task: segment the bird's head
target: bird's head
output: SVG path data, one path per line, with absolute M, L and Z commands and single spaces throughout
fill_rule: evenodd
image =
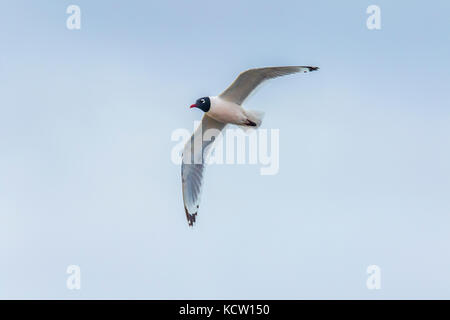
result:
M 211 106 L 210 99 L 209 97 L 203 97 L 196 100 L 196 103 L 191 105 L 190 108 L 198 108 L 205 112 L 208 112 Z

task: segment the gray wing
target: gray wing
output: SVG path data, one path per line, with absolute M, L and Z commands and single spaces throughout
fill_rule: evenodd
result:
M 202 182 L 206 164 L 206 161 L 214 143 L 220 133 L 226 125 L 213 119 L 206 115 L 204 115 L 201 123 L 184 147 L 181 170 L 182 180 L 182 191 L 185 211 L 189 226 L 193 225 L 195 221 L 199 206 L 202 187 Z
M 300 72 L 306 73 L 320 69 L 318 67 L 306 66 L 286 66 L 284 67 L 271 67 L 252 69 L 242 72 L 236 79 L 220 96 L 223 99 L 241 105 L 244 101 L 256 87 L 266 80 L 282 76 Z

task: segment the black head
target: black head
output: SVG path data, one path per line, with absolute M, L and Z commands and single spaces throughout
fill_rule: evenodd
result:
M 211 106 L 210 99 L 209 97 L 202 97 L 204 98 L 197 99 L 195 104 L 191 105 L 190 108 L 198 108 L 205 112 L 207 112 L 209 111 Z

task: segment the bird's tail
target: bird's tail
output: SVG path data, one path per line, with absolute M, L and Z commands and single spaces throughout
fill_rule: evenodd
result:
M 255 110 L 246 110 L 245 113 L 247 117 L 247 122 L 249 122 L 245 125 L 240 125 L 240 126 L 245 132 L 249 129 L 255 129 L 259 128 L 261 124 L 264 117 L 264 112 L 259 111 Z

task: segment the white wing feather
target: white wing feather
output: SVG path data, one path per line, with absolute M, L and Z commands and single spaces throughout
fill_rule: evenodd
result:
M 207 158 L 217 137 L 226 125 L 226 124 L 217 121 L 206 115 L 204 115 L 201 123 L 184 147 L 181 170 L 182 180 L 182 188 L 183 198 L 186 216 L 189 225 L 192 226 L 195 222 L 199 206 L 202 188 L 203 177 Z
M 286 66 L 284 67 L 271 67 L 252 69 L 242 72 L 236 79 L 220 96 L 222 99 L 241 105 L 254 89 L 266 80 L 291 74 L 301 72 L 306 73 L 320 69 L 318 67 L 306 66 Z

